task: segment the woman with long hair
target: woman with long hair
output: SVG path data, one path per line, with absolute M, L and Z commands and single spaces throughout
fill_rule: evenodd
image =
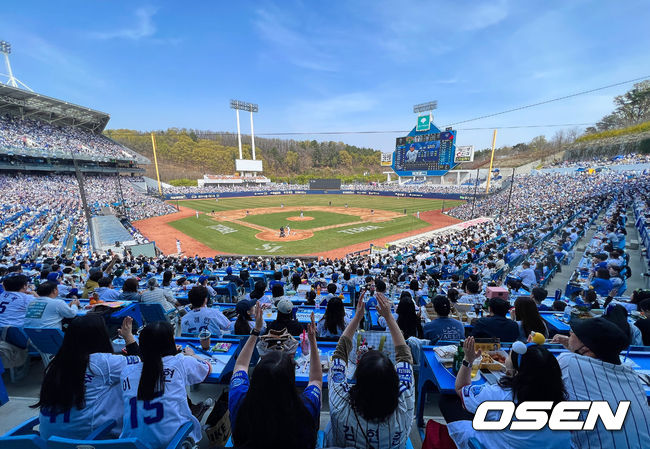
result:
M 550 402 L 554 405 L 568 399 L 562 378 L 562 372 L 556 358 L 544 346 L 532 343 L 515 342 L 506 360 L 507 374 L 496 384 L 471 385 L 471 367 L 474 361 L 482 355 L 481 350 L 475 351 L 474 337 L 468 337 L 464 343 L 464 359 L 456 378 L 455 388 L 458 397 L 442 397 L 440 403 L 441 411 L 448 425 L 449 434 L 459 449 L 469 448 L 469 439 L 476 438 L 485 448 L 530 449 L 541 447 L 552 449 L 561 449 L 569 447 L 571 437 L 569 431 L 551 431 L 547 426 L 535 431 L 526 430 L 480 431 L 474 430 L 472 423 L 473 415 L 481 403 L 487 401 L 506 401 L 518 404 L 529 401 L 539 401 Z M 499 420 L 499 411 L 489 411 L 485 420 L 490 421 Z
M 116 435 L 120 433 L 122 410 L 120 395 L 120 374 L 127 365 L 139 363 L 139 358 L 113 354 L 113 347 L 102 315 L 90 313 L 76 318 L 69 324 L 60 348 L 46 369 L 40 392 L 39 402 L 32 407 L 40 409 L 40 433 L 44 440 L 54 435 L 67 438 L 84 438 L 94 430 L 114 419 L 118 424 L 117 429 L 113 429 Z M 138 354 L 137 344 L 131 332 L 132 318 L 126 317 L 119 332 L 127 343 L 127 353 Z
M 254 317 L 252 316 L 253 308 L 255 305 L 252 301 L 242 300 L 236 304 L 235 309 L 238 316 L 232 326 L 233 333 L 236 335 L 249 335 L 254 326 Z
M 190 421 L 193 425 L 190 437 L 197 443 L 201 438 L 201 427 L 199 421 L 192 415 L 187 398 L 186 387 L 203 382 L 211 371 L 211 365 L 206 359 L 196 356 L 190 347 L 185 347 L 182 354 L 178 353 L 174 338 L 174 330 L 170 323 L 161 321 L 148 324 L 139 334 L 139 343 L 141 364 L 127 366 L 121 373 L 123 414 L 123 425 L 121 438 L 135 438 L 152 448 L 166 447 L 182 424 Z
M 341 336 L 334 354 L 329 374 L 329 403 L 331 420 L 325 432 L 326 446 L 385 449 L 383 448 L 404 448 L 410 433 L 414 415 L 415 400 L 411 353 L 392 314 L 389 301 L 383 293 L 377 292 L 377 310 L 385 319 L 395 347 L 395 365 L 383 351 L 371 350 L 362 355 L 358 361 L 354 376 L 356 382 L 352 386 L 348 383 L 346 367 L 349 355 L 353 348 L 352 339 L 364 314 L 363 299 L 359 299 L 355 315 Z
M 539 312 L 536 302 L 530 297 L 521 296 L 515 300 L 514 307 L 514 314 L 513 319 L 515 319 L 519 327 L 519 340 L 523 341 L 527 341 L 529 335 L 533 332 L 537 332 L 543 334 L 545 338 L 548 338 L 548 330 L 546 325 Z
M 318 323 L 317 328 L 318 337 L 339 337 L 351 319 L 346 316 L 342 300 L 338 297 L 330 298 L 326 308 L 325 313 Z
M 417 314 L 415 304 L 408 292 L 403 292 L 396 310 L 397 318 L 397 323 L 403 334 L 405 339 L 407 339 L 412 336 L 419 338 L 423 338 L 423 332 L 421 323 L 421 319 Z
M 309 384 L 301 394 L 297 392 L 295 382 L 295 364 L 292 355 L 278 350 L 271 350 L 262 357 L 254 369 L 250 381 L 248 374 L 250 361 L 263 325 L 262 308 L 258 304 L 255 308 L 255 325 L 236 362 L 230 383 L 229 400 L 229 407 L 233 441 L 237 448 L 251 448 L 274 447 L 286 449 L 315 448 L 319 421 L 322 384 L 322 370 L 319 353 L 316 347 L 316 328 L 313 316 L 308 328 L 309 341 L 312 349 L 310 353 Z

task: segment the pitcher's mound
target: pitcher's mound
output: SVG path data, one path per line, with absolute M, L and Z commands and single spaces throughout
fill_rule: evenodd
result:
M 313 237 L 313 232 L 306 230 L 291 230 L 291 234 L 284 237 L 280 237 L 279 231 L 264 231 L 257 234 L 254 236 L 259 240 L 276 242 L 289 241 L 295 241 L 307 239 Z
M 287 220 L 290 221 L 309 221 L 314 220 L 314 217 L 306 216 L 301 216 L 303 217 L 297 216 L 293 216 L 291 217 L 287 217 Z

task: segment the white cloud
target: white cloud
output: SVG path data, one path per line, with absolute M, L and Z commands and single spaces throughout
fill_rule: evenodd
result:
M 312 29 L 310 34 L 303 26 L 303 30 L 289 15 L 282 14 L 276 9 L 258 9 L 253 23 L 263 41 L 271 46 L 277 58 L 283 59 L 298 67 L 310 70 L 330 72 L 338 71 L 338 65 L 328 50 L 331 46 L 331 42 L 320 33 Z
M 156 13 L 158 9 L 151 7 L 140 7 L 135 12 L 135 23 L 132 27 L 103 32 L 93 32 L 89 34 L 93 38 L 102 40 L 117 39 L 121 39 L 138 40 L 154 36 L 157 30 L 152 18 Z

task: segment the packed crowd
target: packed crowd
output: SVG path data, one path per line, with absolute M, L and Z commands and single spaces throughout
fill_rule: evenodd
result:
M 0 117 L 0 148 L 11 149 L 14 153 L 21 149 L 35 150 L 46 156 L 57 156 L 68 157 L 72 154 L 79 156 L 128 160 L 136 160 L 142 163 L 143 158 L 125 147 L 100 134 L 97 134 L 74 127 L 62 127 L 31 119 L 21 119 L 6 115 Z
M 0 175 L 0 207 L 2 211 L 0 222 L 0 251 L 7 256 L 20 258 L 32 256 L 40 250 L 43 255 L 56 256 L 68 250 L 79 253 L 87 249 L 89 240 L 88 227 L 82 209 L 79 190 L 76 177 L 69 175 L 37 175 L 18 174 L 14 175 Z M 88 205 L 93 214 L 101 212 L 101 208 L 108 207 L 127 216 L 131 221 L 176 212 L 174 207 L 154 197 L 145 194 L 135 187 L 125 178 L 121 178 L 119 187 L 117 176 L 85 176 L 85 187 Z M 134 235 L 141 241 L 146 240 L 134 230 Z M 120 194 L 120 186 L 124 201 L 124 206 Z
M 619 165 L 629 165 L 650 163 L 650 154 L 642 154 L 630 153 L 632 154 L 621 155 L 614 157 L 601 157 L 584 160 L 558 161 L 548 165 L 546 165 L 542 168 L 555 168 L 588 167 L 588 168 L 603 167 Z
M 112 418 L 118 422 L 113 435 L 136 438 L 153 448 L 166 446 L 181 423 L 191 422 L 190 436 L 196 443 L 202 436 L 200 421 L 207 404 L 191 404 L 186 395 L 186 386 L 204 381 L 213 367 L 188 347 L 177 353 L 174 326 L 182 332 L 197 334 L 204 328 L 217 336 L 226 333 L 248 337 L 234 365 L 229 392 L 230 423 L 235 447 L 314 448 L 324 380 L 319 351 L 310 351 L 307 388 L 299 392 L 296 387 L 294 353 L 286 337 L 260 341 L 262 335 L 300 335 L 305 328 L 310 347 L 315 349 L 322 338 L 339 342 L 328 364 L 330 422 L 325 430 L 325 447 L 402 448 L 410 435 L 415 410 L 414 357 L 423 341 L 463 340 L 464 359 L 456 375 L 456 395 L 442 395 L 438 402 L 454 443 L 464 449 L 474 437 L 486 448 L 553 447 L 600 447 L 605 436 L 619 447 L 634 448 L 650 445 L 649 410 L 642 385 L 631 367 L 620 363 L 618 356 L 630 343 L 625 309 L 615 304 L 603 317 L 573 323 L 571 336 L 556 335 L 552 341 L 569 349 L 557 358 L 530 334 L 552 337 L 538 312 L 548 293 L 530 283 L 531 295 L 516 296 L 512 305 L 501 298 L 485 299 L 485 287 L 502 282 L 475 269 L 464 273 L 443 269 L 447 260 L 464 260 L 474 267 L 483 257 L 495 256 L 494 266 L 506 266 L 498 248 L 529 238 L 530 245 L 549 230 L 548 226 L 572 208 L 586 214 L 608 203 L 611 191 L 584 199 L 585 210 L 569 200 L 558 209 L 523 223 L 492 221 L 432 240 L 418 248 L 402 248 L 388 253 L 344 259 L 309 262 L 279 258 L 243 257 L 200 258 L 111 256 L 41 259 L 33 261 L 0 260 L 0 276 L 4 274 L 0 326 L 61 327 L 69 319 L 62 346 L 45 373 L 37 406 L 40 411 L 41 437 L 81 438 Z M 599 423 L 594 430 L 573 432 L 529 431 L 478 432 L 471 427 L 472 415 L 485 400 L 545 401 L 558 402 L 565 400 L 632 400 L 623 432 L 609 432 Z M 169 321 L 147 324 L 134 339 L 131 319 L 125 319 L 118 331 L 131 358 L 113 354 L 111 338 L 115 337 L 116 324 L 109 333 L 101 314 L 89 314 L 75 318 L 80 304 L 76 297 L 160 304 L 168 313 Z M 471 367 L 482 354 L 474 347 L 474 337 L 496 337 L 504 341 L 521 341 L 504 360 L 508 372 L 497 384 L 472 385 Z M 370 307 L 376 309 L 393 345 L 393 357 L 359 344 L 357 334 Z M 236 319 L 232 321 L 217 308 L 209 307 L 217 283 L 231 282 L 244 290 L 233 305 Z M 293 299 L 305 285 L 304 302 L 324 308 L 323 317 L 304 326 L 293 315 Z M 468 336 L 463 323 L 449 316 L 452 310 L 463 304 L 475 304 L 489 313 L 474 323 Z M 339 296 L 344 290 L 355 296 L 356 308 L 347 313 Z M 650 313 L 650 299 L 634 304 L 641 313 Z M 150 410 L 158 403 L 166 412 L 152 420 Z M 267 350 L 264 342 L 282 341 L 282 350 Z M 276 319 L 266 322 L 262 316 L 268 307 L 276 311 Z M 261 356 L 249 375 L 253 351 L 257 346 Z M 251 282 L 251 273 L 268 272 L 264 279 Z M 350 384 L 348 366 L 354 366 L 354 382 Z M 588 369 L 591 382 L 577 373 Z M 83 373 L 92 374 L 82 390 Z M 164 376 L 178 369 L 185 376 Z M 618 192 L 639 188 L 630 184 Z

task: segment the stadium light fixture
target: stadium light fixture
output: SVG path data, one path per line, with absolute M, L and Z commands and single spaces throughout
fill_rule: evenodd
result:
M 430 102 L 419 104 L 413 106 L 413 111 L 414 113 L 418 113 L 432 111 L 436 109 L 437 109 L 437 101 L 430 101 Z
M 230 102 L 230 106 L 232 109 L 241 110 L 249 112 L 258 112 L 259 109 L 257 104 L 250 103 L 237 100 L 231 100 Z
M 240 127 L 239 110 L 250 112 L 251 131 L 252 157 L 254 161 L 256 158 L 255 147 L 254 134 L 253 113 L 256 113 L 260 110 L 257 104 L 245 102 L 238 100 L 230 100 L 230 107 L 236 110 L 239 152 L 239 160 L 243 159 L 242 151 L 241 136 Z
M 21 87 L 29 91 L 34 91 L 15 77 L 14 77 L 10 63 L 9 56 L 11 53 L 11 45 L 9 42 L 2 40 L 0 43 L 0 51 L 4 56 L 7 73 L 7 80 L 6 84 L 16 88 L 20 88 Z

